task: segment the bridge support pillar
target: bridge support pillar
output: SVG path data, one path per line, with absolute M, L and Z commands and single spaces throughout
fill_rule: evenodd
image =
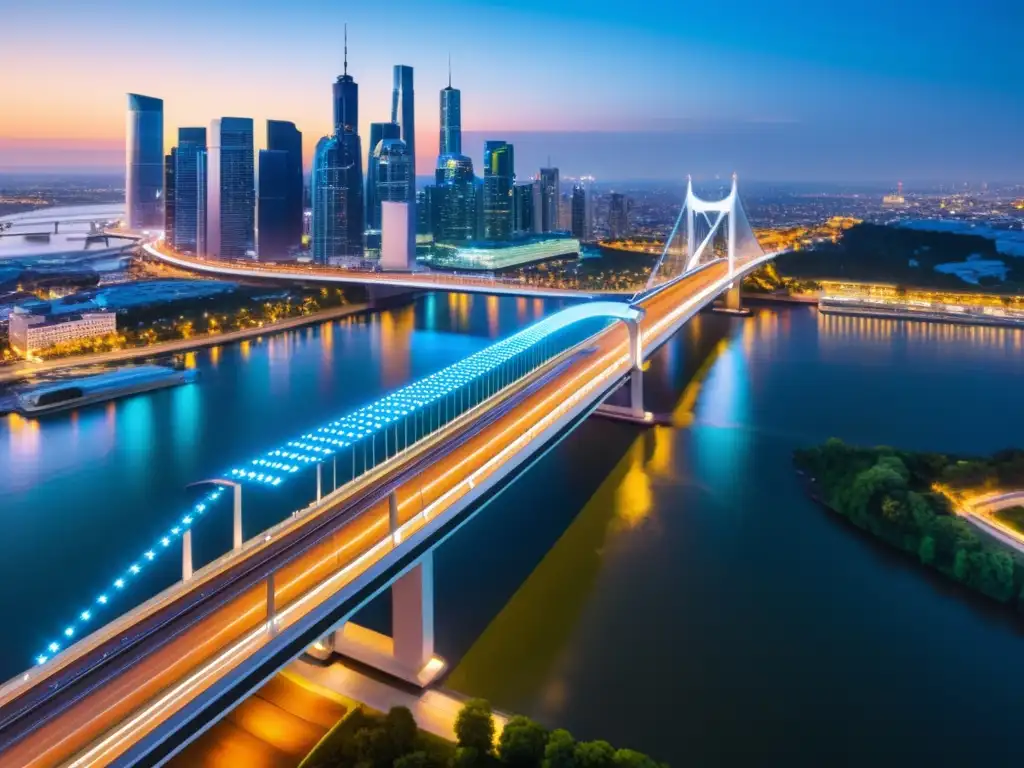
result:
M 422 688 L 427 687 L 445 670 L 446 663 L 434 653 L 433 552 L 427 552 L 391 585 L 392 601 L 392 638 L 348 621 L 325 641 L 321 641 L 307 650 L 308 655 L 324 660 L 331 649 L 342 655 Z
M 733 282 L 729 289 L 723 295 L 723 300 L 721 304 L 714 307 L 714 311 L 737 315 L 748 316 L 752 312 L 742 304 L 741 289 L 740 285 L 741 281 L 738 280 Z
M 630 360 L 631 364 L 630 379 L 630 409 L 634 418 L 644 419 L 643 394 L 643 370 L 642 343 L 640 335 L 639 323 L 635 320 L 628 320 L 627 325 L 629 333 Z

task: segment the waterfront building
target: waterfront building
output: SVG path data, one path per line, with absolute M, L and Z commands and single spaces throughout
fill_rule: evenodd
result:
M 171 240 L 175 224 L 175 169 L 176 147 L 172 147 L 169 154 L 165 155 L 164 168 L 164 231 L 166 240 Z
M 558 168 L 540 168 L 540 187 L 540 232 L 560 231 L 560 193 L 559 172 Z
M 415 202 L 409 195 L 409 181 L 413 171 L 407 147 L 402 139 L 385 139 L 379 143 L 374 153 L 377 169 L 377 183 L 376 198 L 379 204 L 386 202 Z
M 381 251 L 380 265 L 384 270 L 408 271 L 414 266 L 416 233 L 415 232 L 414 203 L 383 200 L 381 204 L 382 208 Z
M 439 151 L 439 155 L 458 155 L 462 153 L 461 128 L 461 92 L 451 86 L 451 69 L 449 60 L 449 78 L 448 85 L 440 91 L 440 113 L 441 117 Z
M 437 228 L 434 233 L 436 240 L 455 242 L 474 239 L 476 233 L 477 193 L 471 158 L 461 155 L 447 155 L 438 158 L 438 167 L 436 172 L 438 217 Z
M 513 216 L 514 189 L 515 183 L 513 146 L 504 141 L 484 141 L 484 170 L 481 218 L 484 240 L 503 240 L 510 237 L 514 229 Z
M 17 307 L 10 313 L 9 324 L 9 334 L 10 346 L 15 353 L 27 358 L 31 356 L 33 352 L 49 348 L 57 344 L 79 341 L 108 335 L 116 332 L 116 312 L 96 311 L 55 315 L 37 314 Z
M 174 222 L 168 229 L 167 238 L 175 250 L 190 253 L 200 253 L 201 229 L 205 228 L 205 185 L 205 164 L 200 162 L 200 154 L 205 156 L 207 130 L 203 127 L 180 127 L 178 131 L 178 143 L 175 154 L 175 188 L 167 192 L 169 204 L 173 200 Z
M 513 194 L 514 202 L 514 230 L 516 234 L 520 234 L 533 232 L 534 208 L 533 203 L 535 183 L 531 181 L 527 183 L 515 185 Z
M 302 135 L 292 121 L 267 120 L 267 149 L 273 151 L 281 151 L 286 153 L 286 168 L 279 193 L 282 197 L 282 237 L 287 249 L 300 246 L 302 239 L 304 200 L 303 164 L 302 153 Z
M 250 258 L 255 256 L 255 189 L 253 135 L 253 122 L 252 118 L 224 117 L 212 120 L 209 136 L 206 167 L 207 189 L 206 255 L 211 258 L 224 259 Z
M 290 157 L 286 150 L 260 150 L 258 159 L 257 236 L 257 255 L 262 260 L 271 260 L 287 257 L 291 245 L 291 229 L 289 221 L 290 203 L 288 196 L 288 189 Z
M 353 132 L 320 138 L 315 151 L 311 180 L 312 213 L 311 244 L 313 260 L 320 264 L 338 263 L 342 259 L 361 258 L 363 254 L 363 226 L 361 166 L 358 138 Z
M 432 246 L 430 255 L 426 259 L 431 266 L 447 269 L 493 271 L 514 268 L 551 259 L 575 257 L 582 249 L 578 239 L 554 233 L 519 237 L 505 241 L 491 241 L 458 243 L 454 242 L 436 243 Z
M 586 189 L 582 181 L 576 183 L 573 188 L 571 200 L 571 232 L 574 237 L 584 242 L 590 242 L 593 238 L 593 191 Z
M 609 197 L 608 227 L 610 239 L 615 240 L 628 236 L 631 231 L 629 217 L 631 209 L 631 200 L 623 194 L 612 192 Z
M 381 226 L 380 215 L 380 201 L 377 197 L 377 188 L 378 180 L 376 151 L 379 143 L 386 139 L 399 139 L 401 131 L 397 124 L 389 122 L 376 122 L 370 124 L 370 136 L 368 148 L 365 201 L 366 229 L 379 230 Z
M 413 171 L 409 180 L 409 194 L 406 200 L 412 200 L 415 196 L 415 172 L 416 166 L 413 67 L 404 65 L 394 65 L 391 122 L 396 123 L 400 128 L 400 138 L 405 142 Z
M 126 147 L 126 203 L 125 214 L 128 228 L 134 230 L 162 229 L 164 225 L 164 168 L 163 99 L 130 93 L 127 97 Z

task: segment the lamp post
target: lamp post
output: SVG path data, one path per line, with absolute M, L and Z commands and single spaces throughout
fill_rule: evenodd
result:
M 241 548 L 243 542 L 242 523 L 242 486 L 238 482 L 220 478 L 215 478 L 198 481 L 190 484 L 186 487 L 191 487 L 210 484 L 222 487 L 228 487 L 233 489 L 233 548 L 236 550 Z

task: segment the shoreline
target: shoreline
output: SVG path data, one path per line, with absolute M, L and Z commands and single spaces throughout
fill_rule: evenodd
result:
M 0 367 L 0 384 L 11 383 L 39 373 L 51 372 L 74 367 L 129 361 L 172 354 L 242 341 L 265 335 L 270 335 L 318 323 L 373 311 L 380 308 L 377 304 L 367 302 L 332 308 L 309 315 L 289 318 L 259 327 L 243 329 L 210 335 L 199 335 L 186 339 L 162 342 L 151 345 L 58 358 L 37 363 L 22 362 Z

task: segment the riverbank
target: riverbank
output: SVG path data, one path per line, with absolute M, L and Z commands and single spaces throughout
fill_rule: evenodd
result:
M 807 481 L 807 492 L 815 501 L 886 543 L 916 558 L 920 563 L 989 598 L 1024 612 L 1024 564 L 1017 550 L 1000 537 L 977 534 L 962 503 L 972 495 L 999 484 L 1020 483 L 1024 472 L 1024 451 L 1002 451 L 987 459 L 969 459 L 932 453 L 903 452 L 887 447 L 857 448 L 833 438 L 820 446 L 794 451 L 794 462 Z
M 332 308 L 308 315 L 284 319 L 257 327 L 214 334 L 197 335 L 187 339 L 156 343 L 144 346 L 45 360 L 37 363 L 27 362 L 16 363 L 0 368 L 0 383 L 7 383 L 41 373 L 46 373 L 74 367 L 117 363 L 173 354 L 240 341 L 363 313 L 377 309 L 377 305 L 370 303 L 361 303 Z

